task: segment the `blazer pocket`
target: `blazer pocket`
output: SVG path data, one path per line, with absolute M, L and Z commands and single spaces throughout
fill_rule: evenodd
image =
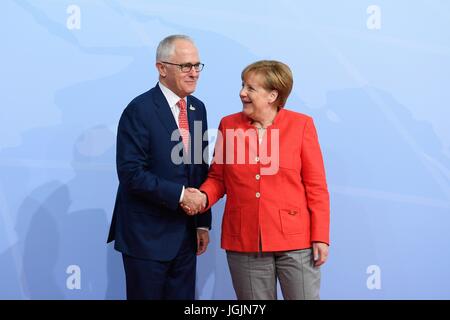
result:
M 280 209 L 279 211 L 282 230 L 284 234 L 288 235 L 303 234 L 304 227 L 301 215 L 301 211 L 297 207 L 292 209 Z
M 279 160 L 279 167 L 286 170 L 287 169 L 291 172 L 296 172 L 299 170 L 300 166 L 300 158 L 295 156 L 295 153 L 280 153 Z
M 223 230 L 224 234 L 227 234 L 233 236 L 240 236 L 241 232 L 241 209 L 239 208 L 232 208 L 228 210 L 227 210 L 224 215 L 223 226 Z

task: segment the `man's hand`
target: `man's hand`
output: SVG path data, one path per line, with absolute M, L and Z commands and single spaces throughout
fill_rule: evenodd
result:
M 209 243 L 209 231 L 202 229 L 197 229 L 197 255 L 199 255 L 203 254 L 206 250 Z
M 313 245 L 313 254 L 314 258 L 315 266 L 318 267 L 325 263 L 328 257 L 329 248 L 328 244 L 319 242 L 313 242 L 312 247 Z
M 197 189 L 193 188 L 187 188 L 185 190 L 181 204 L 181 206 L 185 212 L 189 215 L 194 215 L 204 210 L 206 206 L 206 195 L 201 192 Z

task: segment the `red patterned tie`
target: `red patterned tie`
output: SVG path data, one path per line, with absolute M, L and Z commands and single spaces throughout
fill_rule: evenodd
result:
M 189 126 L 188 122 L 187 113 L 186 103 L 184 99 L 181 99 L 177 104 L 180 110 L 178 119 L 180 132 L 184 146 L 186 151 L 188 151 L 189 145 Z

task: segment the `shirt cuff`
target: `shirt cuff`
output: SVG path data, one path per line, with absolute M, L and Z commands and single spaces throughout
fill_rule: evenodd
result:
M 182 202 L 185 190 L 184 184 L 182 190 L 179 201 L 180 204 Z
M 210 230 L 206 227 L 197 227 L 197 230 L 203 230 L 208 231 Z

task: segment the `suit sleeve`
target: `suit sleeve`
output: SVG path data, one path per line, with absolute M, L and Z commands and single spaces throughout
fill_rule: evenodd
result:
M 225 144 L 223 132 L 223 126 L 221 121 L 219 126 L 217 139 L 214 151 L 214 155 L 213 160 L 210 167 L 206 181 L 201 185 L 200 190 L 206 193 L 208 200 L 208 210 L 213 205 L 221 198 L 225 195 L 226 191 L 223 174 L 225 154 Z
M 143 121 L 147 118 L 141 115 L 138 111 L 137 105 L 131 103 L 124 111 L 119 122 L 117 137 L 117 153 L 116 158 L 118 177 L 121 185 L 133 193 L 140 194 L 161 205 L 174 210 L 178 209 L 180 195 L 183 187 L 181 184 L 175 183 L 162 178 L 152 172 L 147 168 L 146 161 L 149 155 L 149 135 L 148 124 Z
M 305 187 L 308 208 L 311 215 L 311 242 L 323 242 L 329 244 L 329 227 L 330 217 L 329 198 L 322 155 L 316 130 L 312 119 L 308 118 L 304 130 L 301 152 L 302 169 L 301 173 L 303 183 Z

